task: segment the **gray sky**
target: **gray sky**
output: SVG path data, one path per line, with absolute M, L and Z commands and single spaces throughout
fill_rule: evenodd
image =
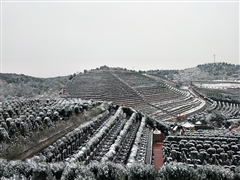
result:
M 182 69 L 214 61 L 213 55 L 216 54 L 216 62 L 226 62 L 235 64 L 239 64 L 239 2 L 15 2 L 3 1 L 2 6 L 2 73 L 11 73 L 24 74 L 39 77 L 52 77 L 72 74 L 76 72 L 81 72 L 85 69 L 89 70 L 104 65 L 112 67 L 120 67 L 137 70 L 162 69 Z

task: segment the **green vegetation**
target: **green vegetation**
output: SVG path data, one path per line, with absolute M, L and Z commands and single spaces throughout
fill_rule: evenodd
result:
M 224 62 L 219 62 L 221 63 L 210 63 L 196 66 L 203 72 L 205 72 L 209 74 L 210 75 L 217 76 L 215 77 L 222 76 L 229 76 L 235 78 L 239 78 L 240 69 L 240 65 L 229 64 Z
M 19 136 L 18 138 L 11 140 L 11 142 L 1 142 L 0 153 L 0 158 L 12 159 L 12 158 L 16 156 L 21 152 L 22 152 L 27 149 L 36 145 L 40 142 L 47 139 L 52 136 L 60 132 L 69 127 L 74 126 L 78 126 L 84 123 L 85 122 L 92 120 L 92 118 L 96 116 L 101 113 L 102 113 L 102 109 L 97 107 L 95 107 L 90 110 L 82 114 L 82 113 L 73 115 L 67 120 L 63 120 L 55 122 L 53 126 L 47 127 L 41 130 L 36 132 L 32 132 L 28 135 L 24 137 L 23 136 Z
M 147 73 L 164 78 L 169 78 L 167 79 L 173 80 L 177 82 L 188 82 L 200 80 L 212 80 L 233 79 L 239 79 L 240 77 L 240 65 L 230 64 L 223 62 L 219 62 L 221 63 L 210 63 L 199 65 L 197 67 L 185 69 L 183 70 L 153 70 L 147 71 Z
M 202 88 L 196 86 L 192 86 L 194 89 L 195 90 L 201 94 L 206 97 L 208 97 L 214 100 L 219 101 L 217 100 L 222 100 L 234 102 L 238 103 L 239 100 L 240 102 L 240 94 L 238 90 L 230 89 L 214 89 L 204 88 L 200 87 Z
M 179 74 L 179 70 L 151 70 L 147 72 L 154 75 L 164 78 L 166 78 L 172 80 L 174 80 L 174 75 L 178 75 Z
M 4 179 L 46 179 L 57 180 L 55 179 L 68 180 L 86 179 L 97 180 L 216 180 L 235 180 L 239 179 L 239 166 L 234 173 L 228 169 L 221 167 L 213 165 L 197 166 L 192 167 L 186 164 L 182 163 L 172 163 L 165 165 L 157 171 L 155 170 L 154 166 L 145 164 L 132 164 L 132 166 L 127 166 L 120 164 L 109 162 L 101 163 L 96 161 L 92 162 L 88 165 L 84 165 L 78 162 L 74 163 L 49 163 L 25 162 L 17 160 L 18 161 L 11 161 L 9 162 L 3 159 L 0 159 L 0 177 Z
M 51 94 L 55 93 L 58 95 L 60 90 L 62 89 L 65 83 L 68 79 L 68 77 L 66 76 L 50 78 L 39 78 L 28 76 L 22 74 L 20 75 L 16 74 L 4 73 L 0 73 L 0 84 L 1 94 L 0 98 L 3 99 L 11 97 L 34 97 L 37 95 L 41 95 L 46 92 L 50 95 Z

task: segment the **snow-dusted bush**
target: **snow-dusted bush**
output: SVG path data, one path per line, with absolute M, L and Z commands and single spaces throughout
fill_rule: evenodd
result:
M 149 116 L 146 120 L 146 122 L 148 125 L 154 129 L 158 129 L 159 130 L 166 135 L 168 135 L 168 130 L 170 129 L 170 125 L 168 125 L 173 123 L 171 122 L 164 122 L 166 121 L 162 122 L 158 121 L 150 117 Z
M 6 160 L 2 159 L 0 159 L 0 176 L 1 180 L 2 178 L 3 177 L 11 179 L 22 179 L 29 178 L 32 173 L 32 168 L 33 168 L 32 164 L 29 164 L 19 160 L 11 161 L 7 162 Z
M 66 162 L 56 163 L 47 163 L 43 162 L 37 163 L 33 161 L 29 160 L 25 162 L 19 160 L 15 161 L 7 161 L 3 159 L 0 159 L 0 179 L 24 179 L 22 180 L 29 179 L 33 180 L 44 179 L 54 179 L 69 180 L 74 179 L 105 180 L 148 180 L 214 180 L 239 180 L 240 174 L 239 175 L 240 170 L 238 166 L 235 169 L 235 173 L 229 169 L 225 169 L 224 167 L 214 165 L 210 165 L 196 166 L 193 168 L 188 165 L 184 163 L 180 163 L 172 162 L 168 164 L 163 166 L 157 171 L 156 171 L 154 166 L 147 164 L 132 163 L 130 166 L 126 166 L 119 164 L 107 161 L 108 162 L 101 163 L 94 161 L 87 165 L 83 165 L 82 163 L 78 162 L 70 163 Z
M 197 168 L 197 171 L 198 179 L 201 180 L 232 180 L 234 176 L 234 173 L 228 169 L 225 168 L 221 166 L 211 165 L 204 165 L 206 166 L 201 166 Z
M 123 115 L 123 111 L 122 107 L 119 107 L 115 114 L 111 117 L 110 116 L 110 120 L 103 126 L 109 128 L 113 126 L 115 123 L 117 119 L 118 121 L 119 117 L 121 117 Z
M 99 107 L 100 108 L 104 111 L 105 110 L 109 110 L 112 105 L 113 107 L 113 103 L 111 102 L 104 101 L 104 103 L 103 101 Z
M 128 163 L 134 163 L 136 159 L 136 157 L 139 147 L 140 141 L 141 143 L 141 138 L 143 131 L 144 128 L 146 124 L 146 116 L 145 116 L 141 119 L 141 123 L 137 133 L 136 132 L 136 136 L 131 152 L 129 156 Z
M 32 171 L 32 175 L 31 179 L 34 180 L 52 180 L 53 178 L 53 174 L 48 163 L 44 163 L 44 162 L 42 163 L 37 163 L 36 166 L 33 166 Z
M 78 163 L 67 163 L 65 168 L 62 174 L 61 179 L 62 180 L 76 180 L 81 179 L 92 180 L 96 179 L 94 177 L 94 175 L 91 171 L 90 172 L 86 166 L 81 164 L 82 163 L 76 162 Z
M 9 167 L 13 167 L 14 171 L 17 172 L 17 173 L 22 175 L 27 178 L 31 175 L 32 171 L 32 169 L 34 166 L 33 164 L 24 162 L 20 160 L 16 160 L 14 161 L 9 161 L 8 165 Z
M 53 175 L 56 179 L 60 179 L 64 170 L 66 166 L 66 163 L 62 162 L 57 162 L 59 163 L 50 163 L 49 165 Z
M 89 154 L 89 151 L 90 153 L 92 147 L 96 146 L 99 141 L 104 137 L 109 130 L 116 122 L 123 113 L 122 107 L 119 107 L 117 111 L 114 115 L 115 116 L 110 117 L 110 118 L 106 124 L 104 124 L 104 125 L 98 133 L 95 133 L 93 137 L 86 143 L 85 147 L 82 148 L 78 153 L 73 155 L 72 157 L 69 161 L 71 162 L 80 160 L 83 156 L 84 155 Z
M 69 119 L 70 115 L 74 114 L 75 106 L 82 108 L 84 103 L 86 107 L 90 106 L 87 101 L 83 101 L 75 98 L 76 99 L 24 99 L 20 101 L 14 100 L 5 101 L 1 103 L 1 110 L 0 114 L 5 121 L 0 124 L 7 132 L 0 132 L 0 139 L 9 139 L 8 136 L 11 138 L 17 138 L 19 133 L 22 136 L 29 136 L 31 132 L 39 131 L 39 129 L 43 130 L 44 129 L 57 124 L 59 119 Z M 91 104 L 95 104 L 92 106 L 98 105 L 98 102 L 91 102 Z M 79 112 L 81 111 L 76 111 Z
M 120 133 L 115 141 L 111 146 L 110 149 L 105 155 L 102 159 L 101 161 L 104 162 L 110 160 L 111 160 L 114 158 L 112 157 L 116 155 L 116 149 L 119 148 L 123 140 L 131 126 L 136 119 L 137 114 L 135 113 L 133 113 L 130 118 L 126 123 L 124 127 L 120 132 Z
M 85 131 L 90 128 L 96 123 L 102 119 L 105 115 L 109 113 L 108 111 L 105 112 L 95 117 L 94 117 L 92 121 L 86 122 L 78 127 L 72 131 L 68 133 L 63 137 L 57 141 L 59 143 L 56 143 L 54 147 L 52 146 L 50 146 L 44 150 L 44 155 L 48 158 L 46 159 L 51 159 L 56 150 L 57 149 L 55 148 L 60 149 L 66 144 L 66 145 L 69 144 L 74 141 L 74 137 L 83 135 L 84 131 Z M 96 136 L 96 137 L 91 138 L 87 145 L 86 146 L 87 148 L 91 148 L 90 147 L 98 142 L 100 137 L 101 137 L 101 133 L 97 133 Z
M 235 171 L 233 179 L 235 180 L 239 180 L 240 178 L 240 166 L 237 166 L 235 169 Z
M 12 176 L 14 174 L 14 170 L 12 166 L 8 166 L 8 161 L 5 159 L 0 159 L 0 177 L 4 177 L 8 178 Z
M 89 170 L 90 171 L 94 174 L 96 179 L 99 180 L 105 180 L 103 179 L 110 180 L 125 180 L 127 175 L 127 173 L 126 169 L 123 165 L 119 164 L 118 164 L 111 162 L 100 163 L 96 161 L 92 161 L 87 167 Z
M 166 165 L 165 165 L 158 170 L 158 175 L 160 180 L 197 180 L 198 178 L 196 171 L 191 167 L 186 164 L 180 163 L 179 163 L 172 162 Z
M 129 166 L 128 166 L 127 170 L 128 174 L 128 179 L 131 180 L 152 180 L 157 179 L 157 174 L 154 166 L 149 164 L 133 163 Z

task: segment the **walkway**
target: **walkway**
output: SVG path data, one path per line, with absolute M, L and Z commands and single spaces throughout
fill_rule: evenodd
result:
M 162 165 L 163 167 L 164 162 L 163 161 L 163 154 L 162 149 L 163 143 L 159 142 L 153 142 L 153 148 L 154 162 L 156 170 L 158 170 Z

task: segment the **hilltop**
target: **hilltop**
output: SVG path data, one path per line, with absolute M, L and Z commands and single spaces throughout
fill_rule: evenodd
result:
M 5 99 L 11 97 L 34 97 L 38 96 L 45 97 L 58 97 L 62 92 L 62 90 L 68 82 L 72 81 L 77 74 L 73 74 L 68 76 L 61 76 L 50 78 L 41 78 L 33 77 L 21 74 L 4 73 L 0 73 L 0 87 L 1 91 L 0 96 L 1 99 Z M 125 68 L 111 68 L 105 65 L 99 68 L 88 70 L 90 71 L 85 70 L 82 74 L 94 72 L 104 71 L 108 71 L 115 70 L 113 71 L 132 72 L 142 74 L 146 73 L 152 75 L 167 79 L 170 85 L 175 85 L 170 81 L 177 82 L 190 83 L 191 81 L 208 80 L 223 80 L 221 79 L 230 80 L 240 80 L 240 65 L 231 64 L 225 63 L 210 63 L 206 64 L 203 64 L 196 67 L 183 69 L 184 70 L 158 70 L 140 71 L 128 70 Z
M 230 64 L 223 62 L 219 63 L 210 63 L 198 65 L 197 67 L 189 68 L 181 70 L 153 70 L 147 71 L 147 73 L 152 74 L 156 76 L 167 78 L 174 81 L 179 82 L 177 81 L 184 82 L 198 81 L 201 80 L 203 81 L 208 80 L 239 80 L 240 78 L 240 65 Z

